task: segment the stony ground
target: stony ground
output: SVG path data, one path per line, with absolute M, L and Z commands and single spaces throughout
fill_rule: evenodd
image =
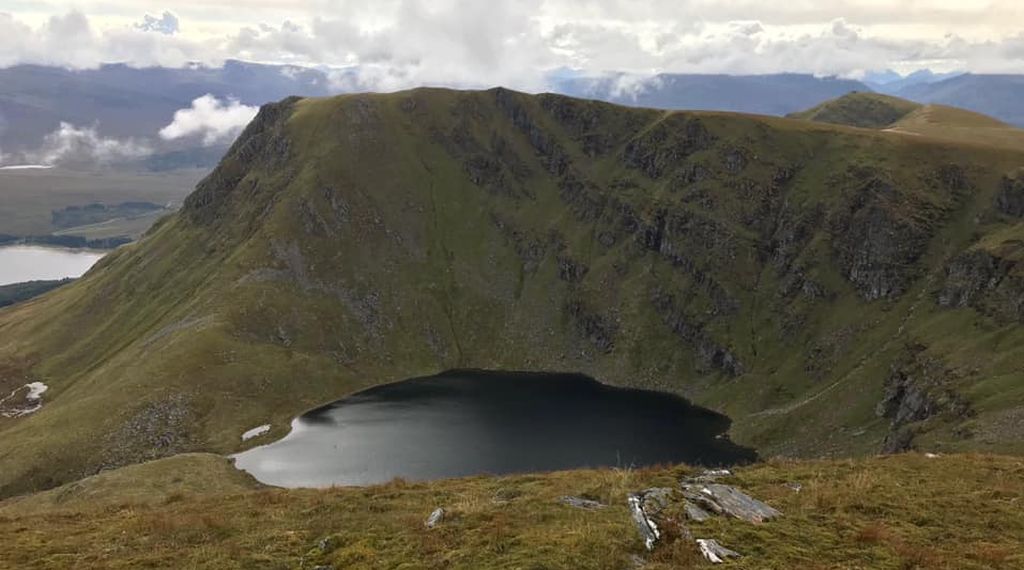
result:
M 743 468 L 714 482 L 738 489 L 783 513 L 761 524 L 716 515 L 701 523 L 686 519 L 683 481 L 700 473 L 698 469 L 671 467 L 637 470 L 589 470 L 506 477 L 479 477 L 419 484 L 396 481 L 384 486 L 319 490 L 283 490 L 262 487 L 214 455 L 186 455 L 117 470 L 47 492 L 0 503 L 0 568 L 372 568 L 675 569 L 707 566 L 692 538 L 710 539 L 742 556 L 727 560 L 722 567 L 745 568 L 983 569 L 1024 567 L 1022 499 L 1024 495 L 1024 458 L 979 455 L 929 456 L 912 454 L 859 460 L 771 462 Z M 647 552 L 628 506 L 628 495 L 654 487 L 669 488 L 667 508 L 658 513 L 660 537 Z M 432 529 L 424 523 L 437 507 L 445 510 Z M 584 500 L 583 504 L 566 504 L 566 495 Z

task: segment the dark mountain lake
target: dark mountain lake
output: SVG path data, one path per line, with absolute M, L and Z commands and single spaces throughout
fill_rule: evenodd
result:
M 314 487 L 381 483 L 399 477 L 415 481 L 486 473 L 502 474 L 603 466 L 624 467 L 683 462 L 697 465 L 717 466 L 755 461 L 756 452 L 734 444 L 723 435 L 731 423 L 727 417 L 668 394 L 610 387 L 583 375 L 465 371 L 455 371 L 372 388 L 307 413 L 293 421 L 291 433 L 282 440 L 238 454 L 235 464 L 265 483 L 288 487 Z

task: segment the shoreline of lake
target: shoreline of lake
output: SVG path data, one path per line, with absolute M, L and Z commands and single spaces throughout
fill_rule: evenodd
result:
M 712 467 L 748 463 L 757 460 L 757 451 L 734 444 L 728 437 L 730 418 L 671 394 L 609 386 L 581 374 L 479 371 L 458 370 L 373 387 L 305 412 L 291 421 L 291 431 L 279 440 L 234 455 L 235 465 L 265 483 L 287 487 L 314 487 L 379 484 L 397 477 L 412 480 L 428 480 L 484 474 L 498 475 L 592 467 L 637 467 L 665 463 L 687 463 Z

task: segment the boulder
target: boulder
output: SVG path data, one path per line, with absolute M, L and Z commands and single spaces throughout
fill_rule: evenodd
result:
M 683 489 L 685 497 L 699 506 L 714 513 L 727 515 L 754 523 L 760 523 L 782 515 L 781 512 L 758 500 L 728 485 L 709 483 L 707 484 L 684 484 Z
M 714 564 L 718 564 L 723 562 L 728 558 L 740 557 L 740 554 L 721 545 L 715 539 L 695 539 L 702 556 L 710 562 Z
M 560 502 L 569 506 L 587 510 L 595 510 L 605 508 L 606 505 L 597 501 L 574 496 L 564 496 L 560 498 Z
M 644 498 L 642 493 L 637 493 L 628 495 L 627 501 L 632 517 L 647 550 L 653 550 L 654 545 L 660 537 L 660 531 L 657 525 L 644 510 Z
M 711 514 L 694 503 L 689 500 L 685 500 L 684 505 L 684 511 L 688 519 L 698 522 L 704 521 L 711 517 Z
M 435 528 L 439 524 L 443 521 L 445 514 L 445 510 L 439 507 L 433 510 L 425 522 L 425 526 L 429 529 Z
M 650 488 L 640 492 L 639 494 L 642 498 L 642 507 L 644 511 L 649 517 L 659 513 L 670 505 L 670 500 L 674 490 L 670 488 L 659 487 L 657 488 Z

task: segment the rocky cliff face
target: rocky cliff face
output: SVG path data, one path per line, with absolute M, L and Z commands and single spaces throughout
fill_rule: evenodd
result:
M 1024 255 L 1024 243 L 1016 242 L 1003 245 L 1002 251 L 1005 255 L 999 255 L 994 252 L 980 249 L 972 250 L 959 255 L 947 266 L 944 285 L 938 294 L 937 301 L 942 307 L 970 307 L 1004 322 L 1024 322 L 1024 270 L 1017 259 Z
M 891 365 L 891 370 L 885 384 L 884 396 L 876 406 L 877 415 L 890 420 L 890 431 L 883 441 L 881 449 L 882 453 L 895 453 L 912 449 L 914 445 L 914 436 L 921 423 L 943 414 L 956 422 L 973 414 L 968 401 L 955 391 L 957 373 L 946 368 L 941 359 L 927 354 L 924 345 L 909 345 L 904 348 L 904 355 Z
M 1001 182 L 995 205 L 998 211 L 1010 216 L 1017 218 L 1024 217 L 1024 180 L 1018 175 L 1014 176 L 1005 176 Z
M 734 416 L 734 438 L 770 453 L 875 452 L 891 428 L 947 429 L 926 419 L 940 400 L 915 368 L 900 363 L 903 345 L 921 344 L 918 360 L 941 359 L 943 370 L 978 369 L 942 382 L 942 395 L 960 402 L 990 379 L 1013 377 L 1020 311 L 1015 250 L 989 245 L 990 236 L 1013 231 L 1012 204 L 994 194 L 1021 156 L 885 134 L 837 129 L 796 121 L 712 113 L 670 113 L 498 89 L 469 93 L 427 89 L 388 95 L 355 95 L 326 100 L 289 100 L 265 107 L 213 173 L 199 185 L 179 215 L 159 225 L 140 244 L 119 250 L 78 283 L 30 305 L 0 314 L 0 362 L 32 359 L 34 374 L 50 384 L 52 399 L 33 418 L 0 424 L 0 456 L 10 459 L 0 477 L 2 493 L 31 488 L 143 457 L 123 436 L 134 430 L 161 441 L 164 428 L 140 428 L 139 419 L 166 402 L 187 402 L 187 413 L 175 413 L 169 449 L 236 450 L 241 433 L 255 425 L 285 426 L 295 413 L 369 385 L 459 367 L 584 371 L 606 382 L 681 393 Z M 950 349 L 949 331 L 977 336 L 977 342 Z M 996 221 L 977 222 L 1003 201 Z

